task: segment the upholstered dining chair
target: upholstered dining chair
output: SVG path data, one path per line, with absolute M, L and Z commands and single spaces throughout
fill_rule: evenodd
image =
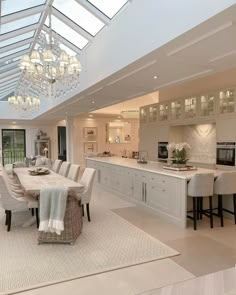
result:
M 81 178 L 79 182 L 83 185 L 84 185 L 84 189 L 82 193 L 80 193 L 80 195 L 82 203 L 82 210 L 84 210 L 84 205 L 86 204 L 87 217 L 89 222 L 90 222 L 90 211 L 89 204 L 91 199 L 93 186 L 94 181 L 95 177 L 96 169 L 90 168 L 85 168 L 85 169 Z
M 11 227 L 11 224 L 12 212 L 26 211 L 29 209 L 28 204 L 31 198 L 27 198 L 23 196 L 25 195 L 19 193 L 19 191 L 16 192 L 12 191 L 7 180 L 4 175 L 0 175 L 0 201 L 1 207 L 5 210 L 6 216 L 6 220 L 5 225 L 7 225 L 7 231 L 10 231 Z
M 67 178 L 68 178 L 74 181 L 78 181 L 79 173 L 80 169 L 80 165 L 78 165 L 72 164 L 70 167 L 69 172 L 67 176 Z
M 234 215 L 234 221 L 236 225 L 236 172 L 234 171 L 230 171 L 228 172 L 224 172 L 220 175 L 219 175 L 215 181 L 214 186 L 214 194 L 218 195 L 218 215 L 220 218 L 221 223 L 221 227 L 223 227 L 224 226 L 223 211 L 227 211 L 226 212 Z M 226 195 L 232 195 L 233 197 L 233 211 L 227 209 L 223 207 L 223 199 L 222 197 Z
M 59 170 L 58 174 L 63 175 L 61 176 L 67 177 L 70 167 L 71 163 L 69 162 L 62 162 L 62 163 Z
M 56 159 L 52 167 L 52 171 L 56 173 L 58 173 L 62 163 L 62 160 L 57 159 L 57 161 Z
M 203 214 L 210 218 L 210 225 L 212 229 L 213 227 L 213 213 L 212 200 L 213 194 L 214 178 L 214 174 L 212 173 L 198 173 L 200 174 L 195 174 L 190 180 L 188 184 L 188 197 L 192 197 L 193 203 L 193 217 L 192 217 L 188 215 L 187 217 L 193 219 L 194 229 L 195 231 L 197 228 L 197 217 L 201 218 L 202 214 Z M 203 198 L 205 197 L 209 197 L 209 209 L 207 210 L 203 210 Z

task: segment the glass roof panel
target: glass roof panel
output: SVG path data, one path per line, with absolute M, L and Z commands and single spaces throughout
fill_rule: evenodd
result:
M 16 61 L 21 59 L 23 55 L 21 55 L 19 56 L 14 58 L 1 63 L 0 61 L 0 69 L 1 71 L 1 67 L 12 63 Z
M 33 15 L 22 18 L 11 22 L 1 24 L 0 29 L 0 34 L 4 34 L 21 28 L 34 24 L 39 22 L 41 14 L 42 13 L 38 13 L 38 14 Z
M 116 1 L 108 0 L 86 0 L 89 2 L 93 5 L 110 18 L 112 18 L 125 4 L 129 1 L 127 0 L 114 0 Z
M 103 28 L 105 24 L 81 5 L 77 2 L 74 0 L 54 0 L 53 5 L 54 7 L 64 14 L 78 25 L 94 36 Z
M 10 45 L 17 42 L 22 41 L 26 39 L 31 38 L 34 36 L 35 31 L 31 31 L 26 33 L 25 33 L 9 39 L 2 41 L 0 41 L 0 48 Z
M 88 40 L 72 29 L 64 23 L 54 16 L 52 14 L 52 29 L 57 33 L 79 48 L 82 49 L 88 42 Z M 47 17 L 46 23 L 47 27 L 49 22 Z
M 4 57 L 18 52 L 29 48 L 31 43 L 24 45 L 13 49 L 11 50 L 6 51 L 2 53 L 0 53 L 0 59 Z
M 13 13 L 40 5 L 45 4 L 46 2 L 46 0 L 3 0 L 5 1 L 1 1 L 1 16 L 4 16 Z

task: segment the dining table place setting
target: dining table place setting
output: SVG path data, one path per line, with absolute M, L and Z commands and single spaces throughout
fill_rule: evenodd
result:
M 46 175 L 50 173 L 50 170 L 48 168 L 44 167 L 34 167 L 36 168 L 32 168 L 28 169 L 29 174 L 33 176 L 38 175 Z

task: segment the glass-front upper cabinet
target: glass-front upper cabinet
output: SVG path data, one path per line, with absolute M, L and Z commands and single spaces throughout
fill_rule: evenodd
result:
M 147 107 L 144 107 L 140 108 L 140 122 L 143 123 L 147 123 L 147 117 L 148 113 L 147 115 L 148 108 Z
M 169 106 L 166 102 L 166 104 L 159 104 L 159 115 L 160 121 L 164 121 L 168 120 L 168 114 Z
M 215 99 L 214 95 L 202 95 L 200 98 L 200 115 L 203 116 L 207 116 L 214 115 L 215 111 Z
M 233 113 L 235 109 L 235 105 L 234 90 L 227 90 L 225 91 L 220 91 L 219 96 L 219 112 L 220 114 Z
M 149 106 L 149 122 L 156 122 L 157 120 L 157 105 L 151 105 L 153 106 Z
M 197 108 L 196 105 L 197 101 L 196 97 L 191 97 L 193 98 L 186 98 L 184 101 L 184 114 L 185 118 L 194 118 L 196 116 L 196 112 Z
M 173 120 L 177 120 L 181 118 L 181 112 L 182 114 L 181 105 L 181 100 L 179 100 L 171 102 L 171 119 Z

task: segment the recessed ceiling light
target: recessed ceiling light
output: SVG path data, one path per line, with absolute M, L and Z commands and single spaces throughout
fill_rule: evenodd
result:
M 94 102 L 96 101 L 92 100 L 92 104 L 96 103 Z
M 158 77 L 156 75 L 152 78 L 157 79 Z

